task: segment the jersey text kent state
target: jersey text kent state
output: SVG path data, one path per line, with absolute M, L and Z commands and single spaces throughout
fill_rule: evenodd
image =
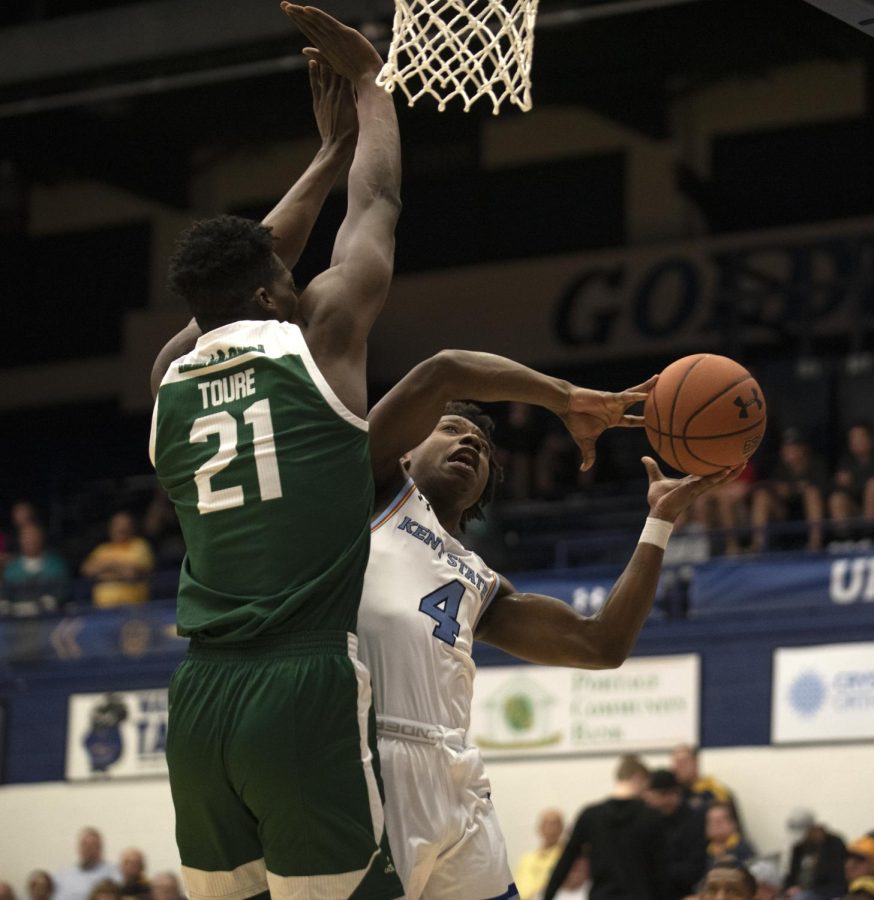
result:
M 434 549 L 439 560 L 444 558 L 451 568 L 458 568 L 460 574 L 474 585 L 481 592 L 487 587 L 487 580 L 455 555 L 446 551 L 442 539 L 429 528 L 420 524 L 407 515 L 396 528 L 402 530 Z

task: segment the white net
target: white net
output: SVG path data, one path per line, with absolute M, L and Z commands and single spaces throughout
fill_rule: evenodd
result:
M 495 115 L 505 99 L 525 111 L 531 108 L 530 72 L 533 52 L 533 36 L 538 0 L 396 0 L 392 40 L 387 60 L 376 81 L 390 92 L 400 87 L 411 106 L 426 93 L 437 99 L 440 112 L 455 97 L 461 98 L 466 112 L 479 97 L 489 97 Z

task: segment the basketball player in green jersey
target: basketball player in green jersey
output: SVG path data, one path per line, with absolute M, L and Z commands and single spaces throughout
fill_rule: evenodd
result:
M 154 410 L 150 449 L 159 479 L 175 504 L 187 545 L 178 594 L 177 630 L 191 639 L 189 654 L 172 678 L 167 753 L 184 879 L 191 900 L 243 900 L 269 890 L 276 897 L 393 898 L 403 894 L 383 839 L 381 796 L 371 747 L 370 686 L 366 670 L 357 658 L 354 630 L 368 550 L 372 491 L 366 415 L 365 355 L 367 334 L 384 301 L 391 277 L 400 180 L 399 140 L 392 98 L 374 84 L 382 60 L 364 37 L 314 8 L 282 6 L 315 46 L 305 51 L 311 59 L 349 81 L 357 99 L 358 136 L 349 176 L 347 213 L 336 238 L 330 267 L 299 294 L 266 226 L 228 216 L 195 224 L 181 239 L 171 265 L 170 283 L 189 303 L 202 334 L 191 352 L 174 361 L 161 381 Z

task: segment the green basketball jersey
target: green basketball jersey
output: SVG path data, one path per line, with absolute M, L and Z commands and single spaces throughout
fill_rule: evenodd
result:
M 188 551 L 181 572 L 177 611 L 178 633 L 211 642 L 238 641 L 269 634 L 318 630 L 354 631 L 368 554 L 373 488 L 366 422 L 346 410 L 318 370 L 297 325 L 272 321 L 238 321 L 204 334 L 191 353 L 174 362 L 161 383 L 153 414 L 150 453 L 159 479 L 176 507 Z

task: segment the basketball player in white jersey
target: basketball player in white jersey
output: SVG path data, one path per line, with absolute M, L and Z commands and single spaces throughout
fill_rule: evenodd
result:
M 706 477 L 666 478 L 651 458 L 645 458 L 650 512 L 638 546 L 598 615 L 586 619 L 560 599 L 521 593 L 458 540 L 466 521 L 478 515 L 494 484 L 492 421 L 471 404 L 446 404 L 459 396 L 482 401 L 510 400 L 540 405 L 559 415 L 582 451 L 584 470 L 593 465 L 595 440 L 607 427 L 640 427 L 642 419 L 625 411 L 644 398 L 656 380 L 616 394 L 578 388 L 497 356 L 460 351 L 443 351 L 415 368 L 373 408 L 369 418 L 376 495 L 370 554 L 358 623 L 361 656 L 371 671 L 386 803 L 386 827 L 408 900 L 491 900 L 517 897 L 480 754 L 467 738 L 475 667 L 470 654 L 475 637 L 533 663 L 594 669 L 618 667 L 627 658 L 652 607 L 664 551 L 674 520 L 700 494 L 737 476 L 739 468 Z

